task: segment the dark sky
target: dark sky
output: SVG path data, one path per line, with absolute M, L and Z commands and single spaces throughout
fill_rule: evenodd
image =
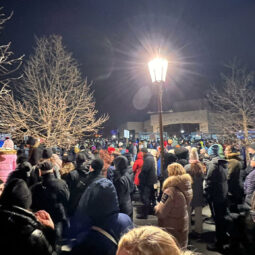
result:
M 170 109 L 173 101 L 201 97 L 207 89 L 209 84 L 218 82 L 220 72 L 224 71 L 223 64 L 237 56 L 248 68 L 255 68 L 255 0 L 122 0 L 6 0 L 1 2 L 6 13 L 14 10 L 14 16 L 5 26 L 1 38 L 3 42 L 12 41 L 12 48 L 16 55 L 25 54 L 27 58 L 32 52 L 34 45 L 34 37 L 53 34 L 59 34 L 63 36 L 64 43 L 78 61 L 83 75 L 94 81 L 95 96 L 98 110 L 110 114 L 111 119 L 107 124 L 106 130 L 117 127 L 121 123 L 128 120 L 146 120 L 146 112 L 155 109 L 155 88 L 151 84 L 147 67 L 147 63 L 159 48 L 169 61 L 169 68 L 167 81 L 164 90 L 164 109 Z

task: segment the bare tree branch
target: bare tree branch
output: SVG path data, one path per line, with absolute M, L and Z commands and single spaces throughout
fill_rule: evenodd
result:
M 87 134 L 97 131 L 108 118 L 108 115 L 104 115 L 97 118 L 98 111 L 95 108 L 95 101 L 91 89 L 92 83 L 88 84 L 87 80 L 83 80 L 77 64 L 71 53 L 66 50 L 62 43 L 62 39 L 60 36 L 52 35 L 53 36 L 36 39 L 36 44 L 35 53 L 30 57 L 25 66 L 22 80 L 18 87 L 19 99 L 10 94 L 6 95 L 2 99 L 5 103 L 0 114 L 3 121 L 0 124 L 1 129 L 7 129 L 17 138 L 24 136 L 24 129 L 26 135 L 31 135 L 44 139 L 47 145 L 51 146 L 56 145 L 67 147 L 74 144 L 79 138 Z
M 21 77 L 12 77 L 11 75 L 19 69 L 22 64 L 22 62 L 23 56 L 22 56 L 18 58 L 13 58 L 13 53 L 10 48 L 11 48 L 11 42 L 8 43 L 3 45 L 0 45 L 0 96 L 5 94 L 8 93 L 8 86 L 11 81 L 15 79 L 19 79 Z M 2 29 L 6 21 L 10 20 L 13 14 L 13 12 L 8 16 L 7 17 L 4 13 L 0 13 L 0 29 Z M 0 7 L 0 12 L 2 11 L 3 7 Z
M 217 130 L 221 130 L 224 135 L 228 136 L 232 136 L 240 131 L 244 132 L 245 144 L 249 143 L 248 142 L 248 130 L 255 129 L 255 95 L 254 76 L 254 72 L 247 71 L 245 68 L 241 68 L 239 64 L 235 61 L 230 64 L 226 66 L 230 72 L 226 74 L 222 74 L 222 86 L 216 88 L 215 86 L 212 87 L 208 97 L 209 101 L 210 102 L 215 113 L 214 118 L 214 123 Z

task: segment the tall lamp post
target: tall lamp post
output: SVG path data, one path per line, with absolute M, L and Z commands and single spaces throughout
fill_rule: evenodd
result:
M 161 166 L 161 175 L 163 172 L 163 167 L 164 153 L 163 134 L 162 112 L 162 88 L 163 84 L 166 80 L 167 69 L 168 67 L 168 62 L 165 58 L 157 57 L 149 62 L 148 65 L 152 83 L 158 86 L 158 103 L 159 121 L 160 141 L 160 154 L 161 162 L 160 160 Z

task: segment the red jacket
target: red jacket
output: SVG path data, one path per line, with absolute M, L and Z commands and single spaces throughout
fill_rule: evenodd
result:
M 143 154 L 144 153 L 140 152 L 137 154 L 137 158 L 135 162 L 134 163 L 133 167 L 133 171 L 135 175 L 134 180 L 134 184 L 138 186 L 139 184 L 139 175 L 141 172 L 143 164 Z

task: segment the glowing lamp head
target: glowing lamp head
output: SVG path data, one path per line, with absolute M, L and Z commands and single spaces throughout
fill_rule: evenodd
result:
M 165 59 L 158 57 L 148 63 L 148 65 L 151 77 L 153 83 L 161 82 L 165 82 L 166 81 L 166 77 L 168 65 L 168 61 Z

